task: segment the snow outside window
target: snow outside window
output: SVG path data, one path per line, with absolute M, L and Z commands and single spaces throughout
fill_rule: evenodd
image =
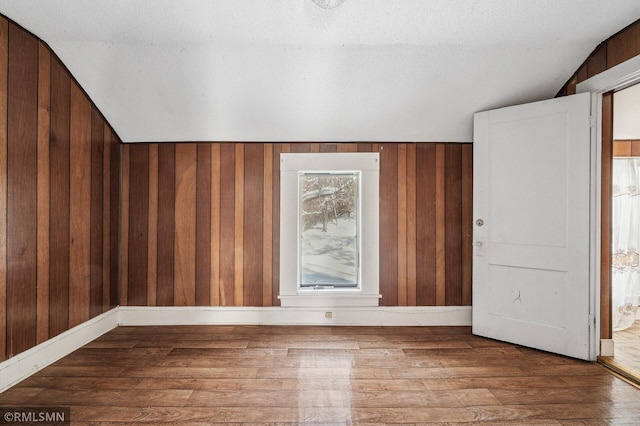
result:
M 379 290 L 379 153 L 282 153 L 280 159 L 281 180 L 280 185 L 280 271 L 279 296 L 282 306 L 377 306 L 380 297 Z

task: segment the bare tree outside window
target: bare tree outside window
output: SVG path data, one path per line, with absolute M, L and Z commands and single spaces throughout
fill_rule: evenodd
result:
M 358 209 L 359 172 L 320 173 L 300 172 L 299 177 L 299 200 L 300 283 L 300 287 L 358 287 L 358 260 L 359 256 L 358 233 L 359 214 Z

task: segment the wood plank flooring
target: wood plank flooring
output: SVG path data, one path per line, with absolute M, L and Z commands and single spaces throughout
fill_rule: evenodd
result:
M 613 339 L 615 343 L 615 355 L 613 359 L 616 363 L 624 365 L 627 368 L 634 371 L 636 375 L 640 377 L 640 320 L 636 320 L 632 327 L 622 331 L 613 332 Z
M 72 424 L 129 423 L 201 425 L 214 423 L 345 424 L 510 424 L 579 425 L 638 424 L 640 417 L 640 390 L 617 378 L 595 363 L 584 362 L 473 336 L 468 327 L 313 327 L 291 326 L 155 326 L 151 327 L 119 327 L 1 394 L 0 406 L 13 407 L 40 406 L 71 407 Z

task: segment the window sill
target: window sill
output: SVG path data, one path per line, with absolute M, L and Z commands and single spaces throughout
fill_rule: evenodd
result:
M 298 295 L 278 295 L 282 307 L 365 307 L 378 306 L 381 295 L 377 294 L 373 295 L 365 295 L 360 293 L 360 290 L 347 289 L 341 290 L 302 290 Z

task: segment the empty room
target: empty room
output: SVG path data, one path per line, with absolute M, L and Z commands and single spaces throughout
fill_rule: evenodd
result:
M 110 0 L 0 0 L 0 424 L 529 424 L 562 425 L 637 424 L 640 414 L 640 342 L 640 284 L 637 198 L 640 108 L 630 94 L 640 79 L 640 4 L 635 0 L 537 0 L 513 3 L 503 0 Z

